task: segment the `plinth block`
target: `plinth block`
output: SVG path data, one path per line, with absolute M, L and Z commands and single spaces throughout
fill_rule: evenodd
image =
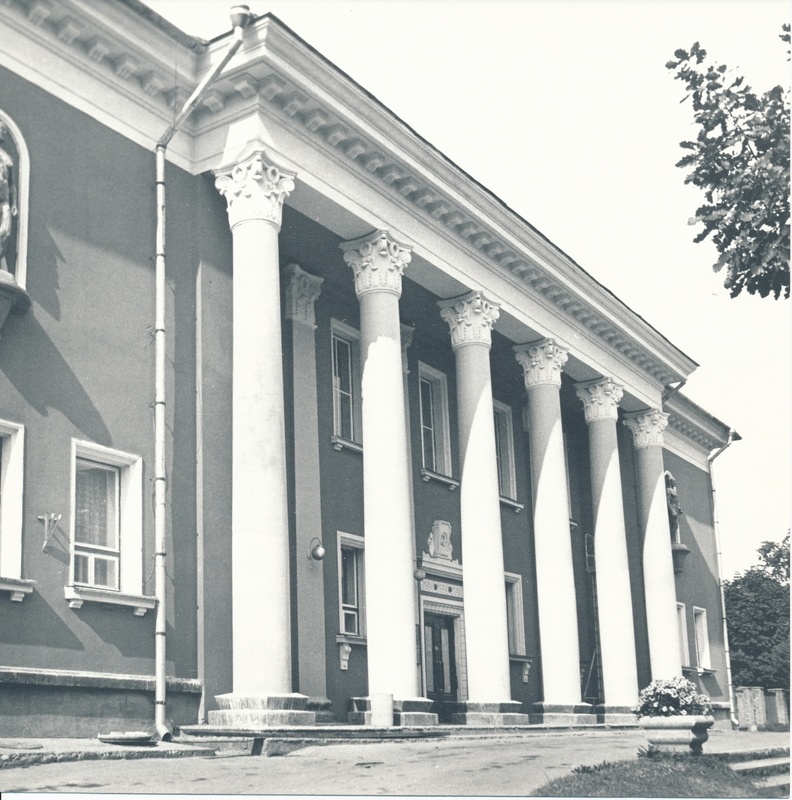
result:
M 597 723 L 597 719 L 592 705 L 583 703 L 574 705 L 562 705 L 539 703 L 534 703 L 530 714 L 531 724 L 539 724 L 565 726 L 593 725 Z

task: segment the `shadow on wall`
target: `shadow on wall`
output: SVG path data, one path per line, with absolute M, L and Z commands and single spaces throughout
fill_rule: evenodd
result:
M 20 603 L 12 602 L 4 598 L 0 598 L 0 643 L 10 646 L 22 646 L 45 647 L 50 650 L 61 649 L 84 650 L 84 646 L 55 611 L 38 592 L 33 592 Z M 61 602 L 65 605 L 65 600 L 61 594 Z M 31 620 L 36 620 L 35 624 L 31 624 Z
M 41 415 L 47 416 L 50 409 L 58 410 L 84 435 L 96 442 L 110 444 L 110 433 L 88 394 L 34 314 L 34 305 L 25 316 L 12 315 L 7 321 L 0 344 L 0 364 L 6 377 L 30 405 Z

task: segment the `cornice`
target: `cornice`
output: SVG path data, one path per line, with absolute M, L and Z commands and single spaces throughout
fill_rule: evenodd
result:
M 502 202 L 445 157 L 373 97 L 270 14 L 256 20 L 245 35 L 245 45 L 207 95 L 180 138 L 174 140 L 170 155 L 176 164 L 195 171 L 190 140 L 239 116 L 242 107 L 264 107 L 270 116 L 346 168 L 489 269 L 510 280 L 511 284 L 629 365 L 642 371 L 661 387 L 687 377 L 697 365 Z M 185 44 L 146 17 L 134 3 L 106 0 L 100 3 L 83 0 L 1 0 L 0 15 L 20 36 L 42 41 L 54 53 L 89 76 L 79 102 L 87 106 L 94 103 L 91 82 L 121 94 L 136 111 L 134 126 L 117 112 L 116 130 L 151 148 L 183 101 L 227 48 L 227 36 L 204 45 L 186 37 Z
M 730 429 L 727 425 L 711 415 L 684 395 L 677 393 L 664 404 L 664 410 L 669 413 L 668 428 L 681 438 L 705 455 L 722 446 L 728 441 Z

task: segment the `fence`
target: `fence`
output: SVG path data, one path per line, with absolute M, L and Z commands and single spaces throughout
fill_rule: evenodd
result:
M 766 690 L 761 687 L 735 687 L 736 705 L 736 713 L 739 723 L 739 728 L 743 730 L 789 730 L 789 692 L 782 689 L 772 689 Z

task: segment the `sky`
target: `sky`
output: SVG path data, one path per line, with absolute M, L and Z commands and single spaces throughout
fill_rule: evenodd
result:
M 700 190 L 684 184 L 685 172 L 674 165 L 683 155 L 678 142 L 695 137 L 692 112 L 681 85 L 664 66 L 676 49 L 700 41 L 712 60 L 735 69 L 759 93 L 790 80 L 785 46 L 777 37 L 790 12 L 784 0 L 348 0 L 256 0 L 250 4 L 255 15 L 271 12 L 474 178 L 488 188 L 699 364 L 682 392 L 743 436 L 714 462 L 724 579 L 757 563 L 756 549 L 764 540 L 782 540 L 790 526 L 790 303 L 744 295 L 731 300 L 712 267 L 717 257 L 713 244 L 692 242 L 699 227 L 688 222 L 704 199 Z M 230 29 L 228 0 L 147 0 L 148 5 L 187 33 L 210 39 Z

